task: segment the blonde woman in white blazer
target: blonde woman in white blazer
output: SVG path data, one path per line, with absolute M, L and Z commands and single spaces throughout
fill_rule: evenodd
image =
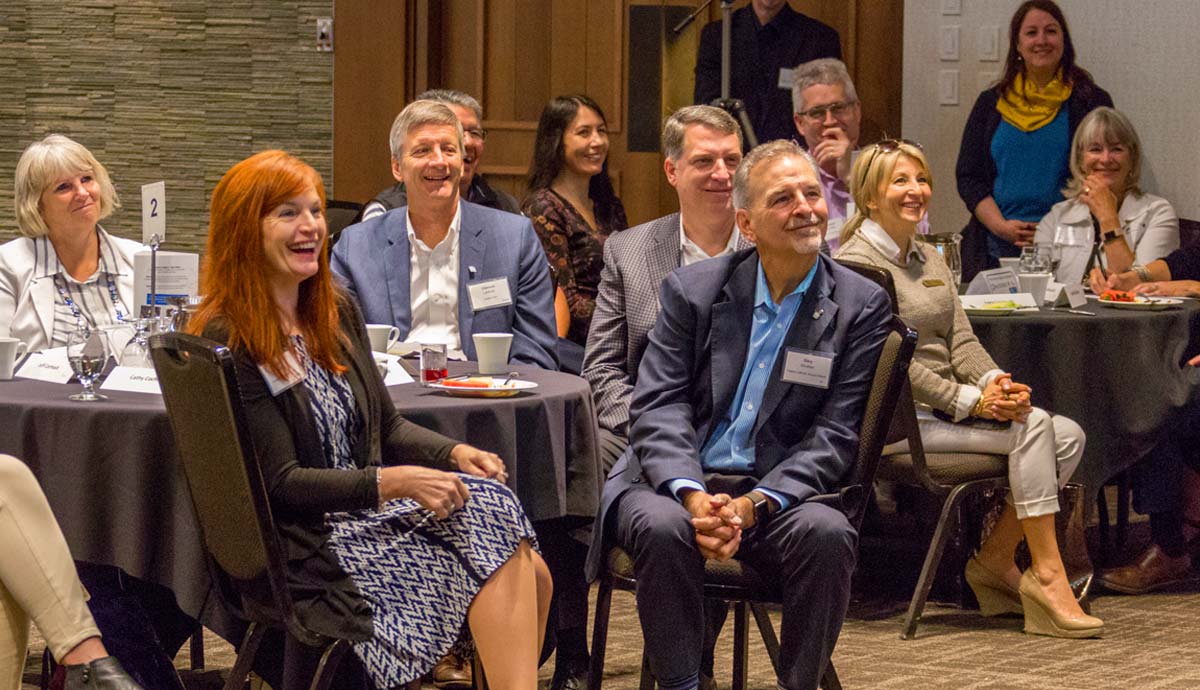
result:
M 84 146 L 62 135 L 53 134 L 27 147 L 18 162 L 15 179 L 16 220 L 24 237 L 0 245 L 0 337 L 15 337 L 25 342 L 31 351 L 64 345 L 71 330 L 81 321 L 93 326 L 111 325 L 129 317 L 133 308 L 133 255 L 144 245 L 109 235 L 98 223 L 120 205 L 107 171 Z
M 1147 264 L 1163 257 L 1179 247 L 1179 220 L 1169 201 L 1140 190 L 1141 154 L 1140 140 L 1130 121 L 1116 109 L 1101 106 L 1088 114 L 1081 123 L 1073 140 L 1070 164 L 1072 177 L 1064 193 L 1068 198 L 1054 206 L 1037 226 L 1035 244 L 1058 244 L 1062 246 L 1062 259 L 1055 276 L 1059 282 L 1076 282 L 1086 278 L 1088 271 L 1097 268 L 1093 254 L 1099 247 L 1100 266 L 1107 272 L 1144 271 Z

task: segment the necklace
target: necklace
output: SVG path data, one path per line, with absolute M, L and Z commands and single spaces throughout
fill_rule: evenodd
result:
M 77 327 L 82 327 L 87 320 L 67 291 L 61 271 L 53 277 L 55 286 L 64 303 L 71 311 L 76 320 Z M 124 321 L 124 315 L 121 309 L 122 305 L 112 275 L 106 269 L 106 265 L 102 255 L 100 261 L 100 271 L 105 275 L 107 287 L 115 312 L 116 322 Z M 89 323 L 93 328 L 96 323 Z

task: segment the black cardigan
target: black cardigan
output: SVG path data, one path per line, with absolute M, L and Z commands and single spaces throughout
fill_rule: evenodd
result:
M 973 261 L 979 261 L 979 256 L 967 256 L 971 249 L 965 245 L 975 241 L 976 252 L 986 253 L 985 233 L 989 231 L 975 215 L 975 209 L 982 200 L 992 195 L 997 172 L 991 153 L 991 143 L 1002 117 L 997 109 L 1000 94 L 994 87 L 979 94 L 965 126 L 956 165 L 957 190 L 971 216 L 967 225 L 963 230 L 964 246 L 963 255 L 963 279 L 968 282 L 982 267 L 975 267 Z M 1069 132 L 1068 141 L 1072 140 L 1081 121 L 1091 110 L 1101 106 L 1113 107 L 1112 97 L 1104 90 L 1094 84 L 1076 85 L 1066 102 Z
M 374 363 L 363 319 L 357 307 L 346 300 L 339 306 L 340 326 L 349 338 L 351 347 L 341 352 L 341 361 L 348 366 L 345 375 L 352 388 L 362 422 L 354 447 L 354 460 L 360 471 L 330 469 L 310 409 L 306 387 L 300 383 L 273 397 L 255 361 L 246 354 L 234 351 L 239 389 L 287 561 L 289 585 L 302 621 L 314 631 L 354 640 L 369 639 L 372 629 L 370 609 L 347 574 L 341 569 L 327 544 L 331 532 L 324 524 L 324 513 L 376 507 L 378 503 L 376 468 L 382 465 L 415 464 L 453 470 L 449 456 L 456 442 L 404 419 L 397 413 Z M 225 325 L 215 322 L 206 327 L 204 336 L 219 342 L 229 341 Z

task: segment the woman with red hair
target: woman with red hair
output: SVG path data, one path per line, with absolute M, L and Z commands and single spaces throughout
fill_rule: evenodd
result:
M 302 620 L 313 630 L 348 638 L 377 687 L 397 687 L 420 676 L 449 651 L 468 652 L 472 637 L 493 688 L 533 688 L 549 602 L 551 577 L 536 549 L 533 529 L 508 487 L 502 459 L 411 423 L 398 416 L 376 370 L 360 312 L 332 281 L 326 251 L 325 193 L 319 174 L 304 162 L 282 151 L 265 151 L 234 165 L 214 189 L 202 289 L 207 297 L 192 322 L 193 331 L 228 344 L 236 359 L 239 389 L 287 557 L 289 582 Z

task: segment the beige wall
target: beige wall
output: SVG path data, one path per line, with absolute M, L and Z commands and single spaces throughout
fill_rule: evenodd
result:
M 140 238 L 140 185 L 166 180 L 169 248 L 199 250 L 207 229 L 208 197 L 225 169 L 255 151 L 279 147 L 302 156 L 328 179 L 332 168 L 332 54 L 315 51 L 315 17 L 332 15 L 333 0 L 121 0 L 117 2 L 58 4 L 35 0 L 5 0 L 0 6 L 0 83 L 5 87 L 0 103 L 0 241 L 16 236 L 12 197 L 14 168 L 22 150 L 29 142 L 56 131 L 83 142 L 111 172 L 124 206 L 105 226 L 121 235 Z
M 1169 199 L 1182 217 L 1200 218 L 1200 139 L 1195 134 L 1200 124 L 1195 86 L 1200 69 L 1200 51 L 1195 50 L 1196 36 L 1200 34 L 1200 4 L 1192 0 L 1154 0 L 1146 3 L 1120 0 L 1059 0 L 1070 26 L 1078 64 L 1090 71 L 1099 85 L 1111 94 L 1117 107 L 1128 115 L 1138 130 L 1145 149 L 1143 177 L 1144 187 Z M 977 95 L 1001 72 L 1008 42 L 1008 24 L 1019 0 L 961 0 L 962 15 L 941 15 L 942 0 L 906 0 L 904 11 L 904 79 L 903 110 L 904 136 L 922 143 L 933 167 L 935 186 L 930 218 L 934 232 L 959 231 L 969 218 L 956 190 L 954 169 L 964 125 Z M 941 61 L 938 52 L 940 27 L 960 25 L 960 58 L 957 62 Z M 938 72 L 949 69 L 959 70 L 959 105 L 938 105 Z M 983 26 L 999 27 L 999 62 L 980 61 L 978 34 Z

